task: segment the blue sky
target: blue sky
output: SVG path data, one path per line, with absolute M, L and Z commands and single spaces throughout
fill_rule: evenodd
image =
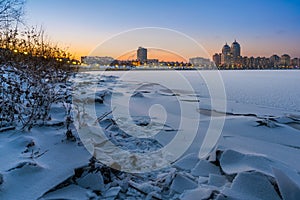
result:
M 292 0 L 207 0 L 192 0 L 186 1 L 172 0 L 136 0 L 120 1 L 112 0 L 108 1 L 100 0 L 28 0 L 26 8 L 27 20 L 31 25 L 43 25 L 52 41 L 58 42 L 64 46 L 70 46 L 71 51 L 77 52 L 77 56 L 87 54 L 100 43 L 114 35 L 127 30 L 135 28 L 148 27 L 159 27 L 173 29 L 181 32 L 193 38 L 205 48 L 211 57 L 214 52 L 219 52 L 225 42 L 231 43 L 235 38 L 239 41 L 242 47 L 242 55 L 266 56 L 270 56 L 275 53 L 279 55 L 287 53 L 294 57 L 300 57 L 300 1 Z

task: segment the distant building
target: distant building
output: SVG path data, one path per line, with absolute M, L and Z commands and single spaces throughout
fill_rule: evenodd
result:
M 211 62 L 208 58 L 196 57 L 194 58 L 190 58 L 189 61 L 192 65 L 202 67 L 206 67 L 211 66 Z
M 280 63 L 282 66 L 290 66 L 291 59 L 289 55 L 285 54 L 281 56 Z
M 91 56 L 82 56 L 81 59 L 81 63 L 88 65 L 101 65 L 99 66 L 110 65 L 114 60 L 114 58 L 105 56 L 107 57 Z
M 232 44 L 230 49 L 231 51 L 231 53 L 234 59 L 237 59 L 241 54 L 241 48 L 239 43 L 235 40 Z
M 252 56 L 250 57 L 248 63 L 249 61 L 249 67 L 253 69 L 254 67 L 255 69 L 255 63 L 254 65 L 255 58 Z M 247 65 L 246 64 L 246 66 L 247 66 Z
M 220 66 L 221 62 L 221 54 L 215 53 L 217 54 L 214 54 L 212 59 L 216 66 Z
M 299 58 L 293 58 L 291 61 L 292 66 L 297 67 L 299 67 L 300 66 L 299 63 Z
M 223 46 L 222 50 L 222 54 L 226 55 L 230 54 L 231 50 L 229 45 L 227 43 Z
M 243 63 L 247 61 L 241 56 L 241 47 L 239 43 L 236 40 L 232 43 L 231 48 L 227 43 L 223 46 L 222 51 L 221 55 L 220 53 L 220 62 L 218 54 L 215 54 L 213 58 L 213 59 L 217 66 L 229 67 L 236 66 L 241 66 L 242 64 Z
M 271 67 L 278 67 L 280 63 L 280 57 L 277 55 L 272 55 L 270 58 L 270 63 Z
M 227 43 L 223 46 L 222 50 L 221 59 L 221 64 L 224 65 L 225 65 L 229 66 L 231 63 L 231 50 L 228 44 Z
M 139 47 L 137 51 L 137 60 L 141 62 L 147 62 L 147 49 L 142 47 Z
M 157 59 L 147 59 L 147 64 L 150 65 L 156 66 L 159 65 L 159 60 Z

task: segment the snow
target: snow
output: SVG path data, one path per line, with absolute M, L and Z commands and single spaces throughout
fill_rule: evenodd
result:
M 190 71 L 175 72 L 161 71 L 134 71 L 132 72 L 97 72 L 78 74 L 73 90 L 78 96 L 72 100 L 79 106 L 73 108 L 74 126 L 70 126 L 76 140 L 67 140 L 66 135 L 66 103 L 53 104 L 50 110 L 51 119 L 42 124 L 33 127 L 30 131 L 12 130 L 0 131 L 0 199 L 154 199 L 282 199 L 300 199 L 300 163 L 298 159 L 300 152 L 300 98 L 297 85 L 299 81 L 300 71 L 220 71 L 224 84 L 227 98 L 225 111 L 220 105 L 225 101 L 218 96 L 216 105 L 212 105 L 205 79 L 196 72 Z M 211 139 L 204 159 L 199 159 L 199 152 L 211 123 L 221 124 L 225 119 L 221 137 Z M 92 154 L 101 158 L 99 162 L 91 161 Z M 202 74 L 211 77 L 212 73 L 204 70 Z M 91 87 L 90 82 L 96 83 L 97 88 Z M 184 84 L 187 79 L 192 87 Z M 214 126 L 214 132 L 217 136 L 217 130 Z
M 1 173 L 3 173 L 4 178 L 4 182 L 1 188 L 0 199 L 22 199 L 26 197 L 26 199 L 36 199 L 42 196 L 42 195 L 74 174 L 74 169 L 86 164 L 91 156 L 84 150 L 84 147 L 62 142 L 63 136 L 61 135 L 57 135 L 57 129 L 50 127 L 48 128 L 40 128 L 34 129 L 29 133 L 21 133 L 16 131 L 10 134 L 10 137 L 3 139 L 3 133 L 0 136 L 2 138 L 1 143 L 6 139 L 4 142 L 6 146 L 2 147 L 0 151 L 1 153 L 0 161 L 1 165 Z M 23 153 L 28 143 L 32 141 L 32 138 L 34 138 L 35 147 L 27 153 Z

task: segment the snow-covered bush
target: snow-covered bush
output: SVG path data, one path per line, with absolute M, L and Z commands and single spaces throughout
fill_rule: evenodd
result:
M 18 127 L 30 129 L 35 124 L 45 122 L 49 117 L 49 110 L 52 103 L 62 101 L 66 101 L 70 96 L 64 83 L 66 82 L 68 77 L 75 69 L 71 67 L 72 62 L 71 55 L 50 43 L 45 41 L 44 33 L 42 29 L 33 28 L 20 33 L 18 30 L 5 31 L 1 33 L 0 40 L 0 128 L 7 127 Z

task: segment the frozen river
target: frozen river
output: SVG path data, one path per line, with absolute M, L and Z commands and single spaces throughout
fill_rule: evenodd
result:
M 300 81 L 300 70 L 251 70 L 253 71 L 244 70 L 242 71 L 172 71 L 137 71 L 115 72 L 105 71 L 107 72 L 90 72 L 94 74 L 105 75 L 114 75 L 119 77 L 122 81 L 129 82 L 136 82 L 140 84 L 151 83 L 165 83 L 167 87 L 175 91 L 183 87 L 185 87 L 182 80 L 183 78 L 188 80 L 193 90 L 189 92 L 199 95 L 200 98 L 210 98 L 206 82 L 205 84 L 203 76 L 213 79 L 220 86 L 224 85 L 227 101 L 230 103 L 244 104 L 253 106 L 270 108 L 290 112 L 300 112 L 300 91 L 299 87 Z
M 66 140 L 66 130 L 64 126 L 51 126 L 51 124 L 65 124 L 65 103 L 54 104 L 51 110 L 50 126 L 35 126 L 30 132 L 17 130 L 9 131 L 0 134 L 0 169 L 0 199 L 84 199 L 98 195 L 96 199 L 162 199 L 181 199 L 185 200 L 204 199 L 229 199 L 296 200 L 300 199 L 300 164 L 299 160 L 300 148 L 300 94 L 299 89 L 300 71 L 288 71 L 117 71 L 101 71 L 78 74 L 72 81 L 74 125 L 72 131 L 76 137 L 76 142 Z M 90 159 L 92 155 L 99 161 L 93 164 Z M 79 168 L 83 173 L 75 174 Z

